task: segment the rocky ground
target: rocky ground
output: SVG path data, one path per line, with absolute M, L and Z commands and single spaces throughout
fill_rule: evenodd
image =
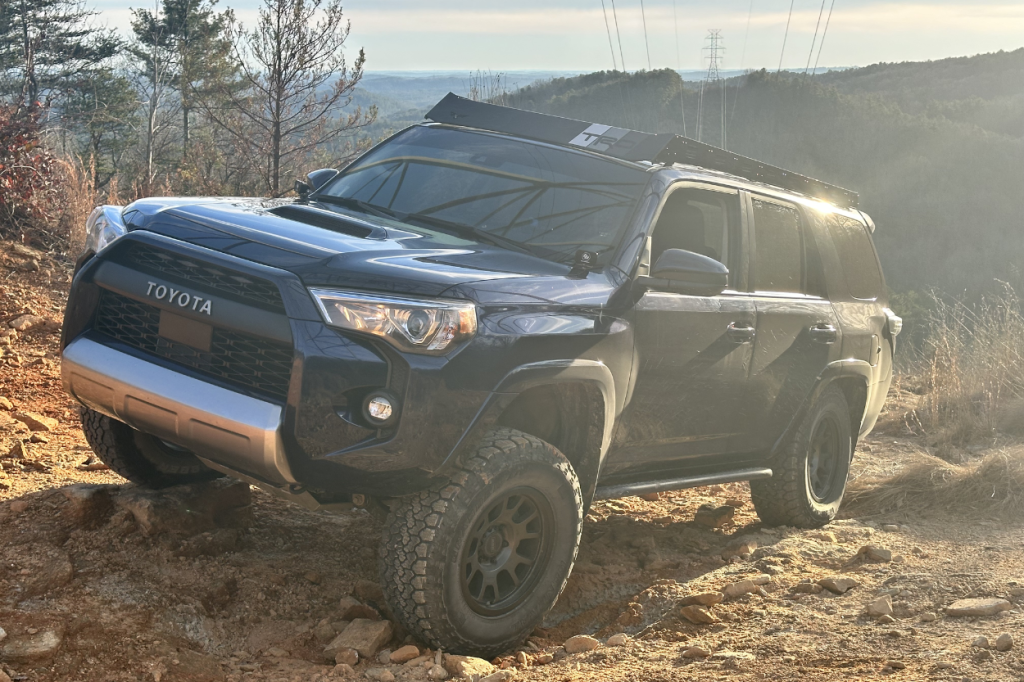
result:
M 0 244 L 0 680 L 52 681 L 418 680 L 475 677 L 496 680 L 871 679 L 1024 680 L 1024 519 L 986 515 L 982 505 L 930 515 L 847 518 L 819 531 L 761 527 L 742 484 L 597 503 L 588 516 L 579 561 L 556 608 L 521 648 L 489 663 L 428 650 L 390 621 L 375 578 L 379 526 L 367 512 L 310 513 L 228 480 L 152 493 L 128 485 L 91 459 L 77 424 L 77 410 L 60 388 L 57 352 L 63 300 L 69 281 L 68 267 L 11 244 Z M 924 442 L 905 433 L 894 417 L 859 448 L 853 476 L 862 478 L 894 473 L 922 456 Z

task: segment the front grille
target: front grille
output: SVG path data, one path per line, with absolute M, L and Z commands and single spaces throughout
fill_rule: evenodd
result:
M 200 350 L 159 336 L 160 309 L 156 307 L 104 290 L 97 309 L 94 327 L 96 331 L 130 346 L 153 354 L 208 375 L 284 400 L 287 395 L 293 356 L 292 348 L 288 344 L 214 327 L 209 351 Z
M 228 269 L 201 262 L 144 244 L 132 243 L 114 259 L 126 266 L 220 295 L 276 312 L 284 312 L 284 306 L 278 287 L 272 282 Z

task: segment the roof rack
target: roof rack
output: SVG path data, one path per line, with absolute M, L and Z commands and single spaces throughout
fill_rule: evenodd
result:
M 647 133 L 474 101 L 449 93 L 426 114 L 425 118 L 436 122 L 504 133 L 564 146 L 574 146 L 622 160 L 670 165 L 677 163 L 697 166 L 797 192 L 845 207 L 855 208 L 860 200 L 856 192 L 745 157 L 723 149 L 672 133 Z

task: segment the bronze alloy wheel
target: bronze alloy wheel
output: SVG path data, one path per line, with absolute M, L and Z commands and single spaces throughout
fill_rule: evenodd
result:
M 497 616 L 513 610 L 531 594 L 537 579 L 543 572 L 549 556 L 553 512 L 550 503 L 534 488 L 520 487 L 505 492 L 474 519 L 462 550 L 460 564 L 462 571 L 461 585 L 465 599 L 473 610 L 484 616 Z

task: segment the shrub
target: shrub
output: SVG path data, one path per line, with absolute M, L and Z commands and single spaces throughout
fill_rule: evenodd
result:
M 41 141 L 41 109 L 12 106 L 0 106 L 0 236 L 5 238 L 24 237 L 27 232 L 43 232 L 56 216 L 60 170 L 55 158 L 46 150 Z

